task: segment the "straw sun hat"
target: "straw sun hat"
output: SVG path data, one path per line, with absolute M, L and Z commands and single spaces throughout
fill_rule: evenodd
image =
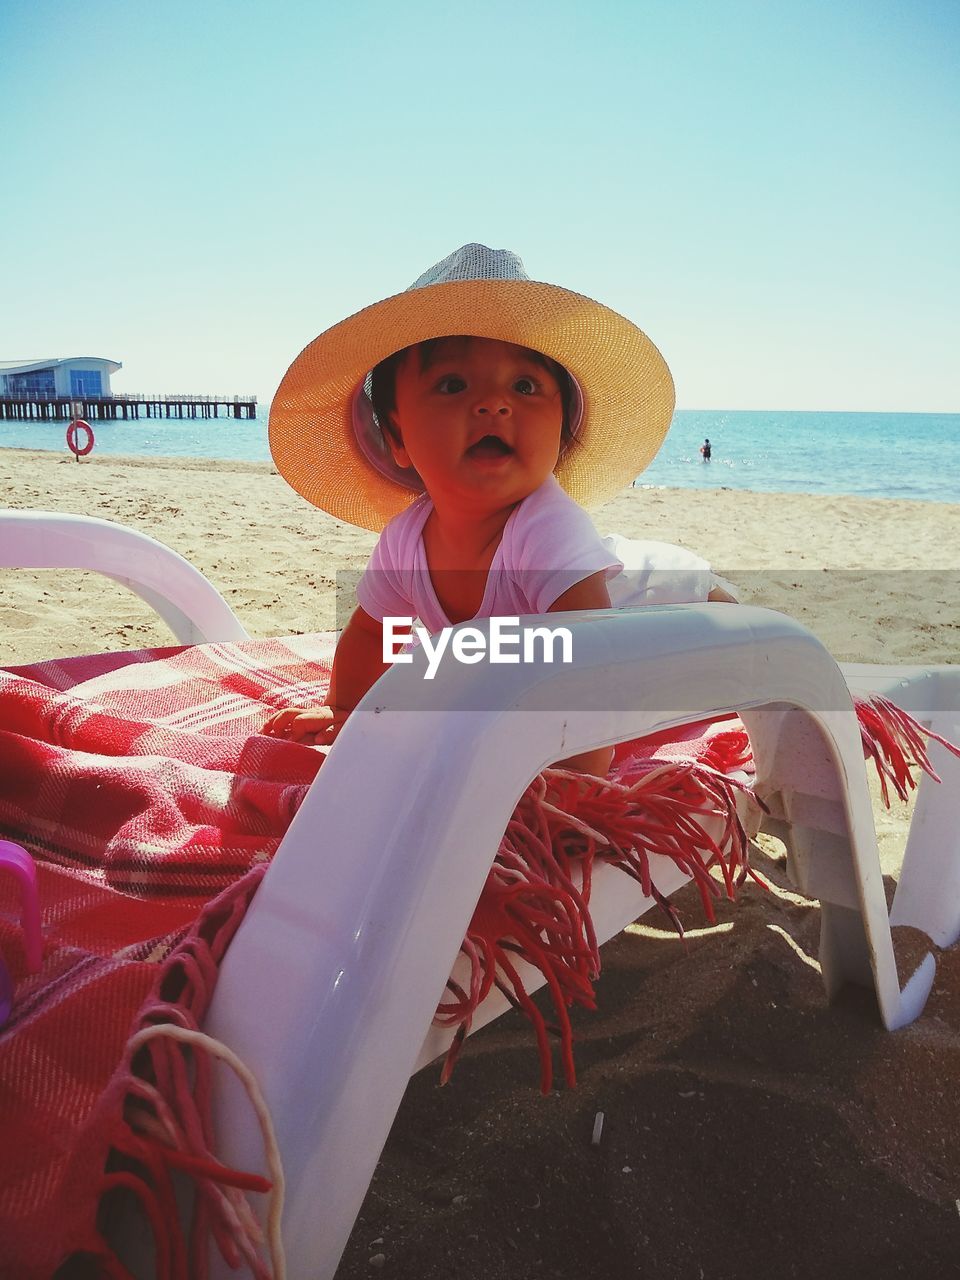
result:
M 416 471 L 397 467 L 377 423 L 368 396 L 370 369 L 397 350 L 429 338 L 465 334 L 508 342 L 536 350 L 563 365 L 575 383 L 574 442 L 559 459 L 556 478 L 573 498 L 586 507 L 601 504 L 631 482 L 653 459 L 668 429 L 674 406 L 674 385 L 666 362 L 649 338 L 627 319 L 591 299 L 559 287 L 530 280 L 516 254 L 469 243 L 430 269 L 405 291 L 370 306 L 319 335 L 291 364 L 272 403 L 269 422 L 270 448 L 279 472 L 304 498 L 339 519 L 377 532 L 424 490 Z

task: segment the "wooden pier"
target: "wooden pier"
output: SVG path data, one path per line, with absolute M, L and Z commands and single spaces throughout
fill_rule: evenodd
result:
M 257 401 L 255 396 L 215 396 L 131 394 L 94 397 L 65 397 L 39 394 L 35 395 L 0 395 L 0 420 L 70 421 L 78 416 L 86 420 L 108 420 L 150 418 L 183 419 L 218 418 L 220 407 L 224 408 L 226 417 L 254 419 L 256 415 Z

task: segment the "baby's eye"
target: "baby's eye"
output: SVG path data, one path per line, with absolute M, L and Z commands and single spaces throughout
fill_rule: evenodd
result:
M 466 383 L 464 379 L 457 375 L 446 375 L 439 380 L 435 387 L 441 394 L 450 395 L 458 393 L 462 391 L 466 388 Z
M 517 379 L 514 384 L 514 388 L 520 395 L 534 395 L 538 389 L 536 381 L 530 377 L 524 376 Z

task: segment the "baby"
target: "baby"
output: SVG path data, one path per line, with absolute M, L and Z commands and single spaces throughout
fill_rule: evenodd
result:
M 654 455 L 668 427 L 673 407 L 673 382 L 659 352 L 628 320 L 579 295 L 528 280 L 516 255 L 470 244 L 452 254 L 404 293 L 356 315 L 317 339 L 290 368 L 271 409 L 271 447 L 279 470 L 304 496 L 340 517 L 379 529 L 392 511 L 357 589 L 358 605 L 338 642 L 327 701 L 322 707 L 281 710 L 266 723 L 264 733 L 325 745 L 333 742 L 346 719 L 384 670 L 383 619 L 413 616 L 431 633 L 468 619 L 610 608 L 607 580 L 623 568 L 572 495 L 600 501 L 629 483 Z M 613 751 L 604 747 L 558 763 L 587 773 L 606 774 Z M 321 421 L 308 439 L 304 430 L 305 401 Z

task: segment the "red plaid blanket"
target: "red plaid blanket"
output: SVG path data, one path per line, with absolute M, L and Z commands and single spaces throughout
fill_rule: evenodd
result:
M 0 1037 L 0 1274 L 46 1280 L 65 1258 L 84 1254 L 106 1276 L 127 1274 L 101 1232 L 104 1204 L 124 1192 L 136 1195 L 153 1227 L 159 1276 L 203 1275 L 207 1237 L 212 1231 L 227 1259 L 245 1259 L 255 1275 L 268 1275 L 243 1190 L 268 1190 L 267 1180 L 218 1166 L 210 1151 L 208 1062 L 196 1052 L 189 1068 L 179 1046 L 148 1029 L 172 1022 L 194 1034 L 210 999 L 220 958 L 323 757 L 315 749 L 262 736 L 257 732 L 271 710 L 323 699 L 333 644 L 321 636 L 88 657 L 0 672 L 0 837 L 25 845 L 38 861 L 45 957 L 41 973 L 26 975 L 12 886 L 0 877 L 0 949 L 18 984 L 13 1012 Z M 615 862 L 650 889 L 648 853 L 667 852 L 699 881 L 706 904 L 745 873 L 745 841 L 726 774 L 750 764 L 749 744 L 738 720 L 711 732 L 688 731 L 685 743 L 648 740 L 620 748 L 610 781 L 591 783 L 554 771 L 533 783 L 509 825 L 463 946 L 472 967 L 468 989 L 453 986 L 437 1017 L 465 1031 L 475 1007 L 496 981 L 532 1018 L 541 1050 L 544 1088 L 550 1085 L 550 1051 L 544 1019 L 524 991 L 513 962 L 517 952 L 543 969 L 554 997 L 566 1078 L 574 1079 L 568 1004 L 589 1004 L 599 963 L 588 912 L 591 860 L 598 855 Z M 177 1230 L 170 1170 L 195 1176 L 199 1197 L 190 1241 Z M 712 841 L 694 820 L 707 814 L 720 818 L 721 837 Z M 711 864 L 723 869 L 723 888 L 706 871 Z
M 0 834 L 27 847 L 37 858 L 45 945 L 43 970 L 26 977 L 12 884 L 0 879 L 0 945 L 18 984 L 13 1014 L 0 1034 L 0 1275 L 48 1277 L 70 1252 L 104 1253 L 95 1217 L 111 1148 L 125 1151 L 123 1065 L 126 1046 L 140 1011 L 157 988 L 158 976 L 178 945 L 197 933 L 202 909 L 271 857 L 322 759 L 313 749 L 261 736 L 257 731 L 271 708 L 324 697 L 332 643 L 315 638 L 95 656 L 0 673 Z M 209 935 L 223 948 L 223 922 L 214 921 Z

